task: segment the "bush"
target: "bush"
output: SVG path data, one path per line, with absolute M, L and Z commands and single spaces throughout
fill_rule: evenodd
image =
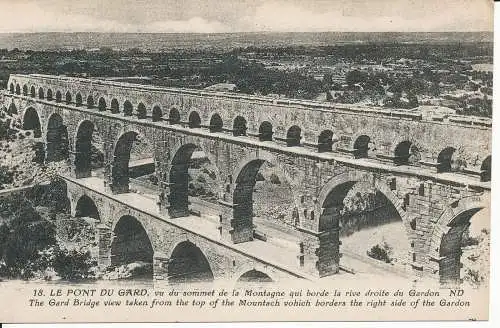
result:
M 367 253 L 368 256 L 377 260 L 383 261 L 387 263 L 391 263 L 392 262 L 392 258 L 390 256 L 392 249 L 385 241 L 381 246 L 378 244 L 372 247 Z
M 91 269 L 98 264 L 92 259 L 89 251 L 84 251 L 61 249 L 56 249 L 52 265 L 54 269 L 61 278 L 65 280 L 76 280 L 92 278 L 95 277 Z

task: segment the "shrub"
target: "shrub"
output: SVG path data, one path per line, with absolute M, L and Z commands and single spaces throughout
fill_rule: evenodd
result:
M 367 253 L 368 256 L 377 260 L 383 261 L 387 263 L 391 263 L 392 261 L 392 257 L 391 259 L 390 254 L 392 250 L 390 246 L 385 242 L 381 246 L 378 244 L 372 247 Z
M 61 249 L 56 249 L 53 261 L 52 266 L 60 277 L 65 280 L 77 280 L 91 278 L 94 276 L 91 269 L 97 264 L 91 257 L 90 251 L 84 251 Z

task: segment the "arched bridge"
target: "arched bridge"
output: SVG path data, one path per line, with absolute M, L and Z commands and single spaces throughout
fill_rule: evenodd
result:
M 11 75 L 5 95 L 7 111 L 20 118 L 22 127 L 31 131 L 45 143 L 45 161 L 66 161 L 72 170 L 59 173 L 66 179 L 73 213 L 100 217 L 100 260 L 103 265 L 154 257 L 154 271 L 157 278 L 183 276 L 176 274 L 192 266 L 200 277 L 256 276 L 265 280 L 271 276 L 323 277 L 338 273 L 342 264 L 339 232 L 347 214 L 342 210 L 347 196 L 364 189 L 373 189 L 402 221 L 408 246 L 407 267 L 412 275 L 436 277 L 442 281 L 458 281 L 460 277 L 461 238 L 474 213 L 489 205 L 491 168 L 491 121 L 487 119 L 340 105 L 193 90 L 155 87 L 107 81 L 42 75 Z M 254 220 L 254 193 L 259 170 L 267 163 L 274 167 L 281 181 L 288 181 L 292 203 L 287 225 L 275 229 Z M 188 169 L 200 151 L 213 165 L 216 184 L 211 202 L 193 200 L 189 196 Z M 137 169 L 154 172 L 154 186 L 141 193 L 131 191 Z M 100 177 L 92 162 L 92 148 L 101 145 L 103 166 Z M 290 235 L 287 246 L 276 246 L 271 240 L 278 235 Z M 143 145 L 138 153 L 149 153 L 150 157 L 132 158 L 132 147 L 138 143 Z

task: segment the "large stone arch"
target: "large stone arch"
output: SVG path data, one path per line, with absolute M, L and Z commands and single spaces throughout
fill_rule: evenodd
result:
M 445 209 L 435 223 L 430 235 L 428 252 L 430 261 L 429 263 L 431 267 L 430 271 L 438 274 L 440 282 L 446 284 L 454 284 L 460 282 L 460 271 L 461 265 L 460 261 L 461 255 L 461 244 L 463 232 L 467 229 L 470 224 L 470 220 L 473 215 L 481 210 L 490 206 L 490 198 L 488 194 L 479 195 L 466 197 L 452 203 Z
M 129 165 L 131 152 L 133 143 L 141 135 L 138 131 L 132 130 L 122 131 L 122 132 L 117 139 L 113 148 L 113 157 L 111 171 L 111 189 L 113 193 L 125 193 L 129 191 Z
M 257 173 L 265 162 L 272 164 L 276 169 L 276 173 L 281 181 L 286 181 L 290 188 L 291 198 L 295 208 L 291 209 L 292 213 L 299 213 L 298 209 L 300 208 L 300 203 L 297 194 L 297 187 L 300 181 L 296 181 L 290 177 L 278 160 L 270 153 L 266 151 L 261 150 L 251 153 L 239 160 L 238 164 L 226 183 L 230 183 L 232 187 L 230 191 L 231 195 L 224 196 L 233 200 L 232 213 L 229 214 L 233 224 L 238 225 L 232 227 L 239 233 L 233 233 L 232 240 L 236 243 L 248 241 L 253 239 L 253 215 L 254 211 L 253 200 L 254 188 L 256 181 Z M 298 217 L 293 217 L 295 226 L 301 225 L 302 219 L 300 213 Z
M 52 113 L 49 117 L 47 121 L 46 130 L 46 160 L 55 162 L 63 160 L 67 158 L 69 154 L 69 142 L 68 131 L 66 126 L 61 115 L 57 113 Z
M 411 250 L 412 232 L 407 213 L 403 208 L 401 202 L 387 185 L 372 173 L 358 173 L 353 170 L 336 176 L 329 180 L 326 184 L 320 191 L 317 199 L 316 210 L 318 214 L 311 221 L 316 220 L 313 224 L 313 230 L 320 232 L 318 259 L 318 268 L 320 276 L 325 276 L 333 273 L 338 272 L 340 260 L 340 239 L 342 215 L 343 203 L 345 198 L 356 184 L 369 184 L 371 188 L 376 189 L 378 195 L 383 199 L 389 210 L 397 212 L 402 221 L 407 244 L 401 249 L 406 259 L 408 254 L 404 250 Z M 372 224 L 367 220 L 363 225 L 368 226 Z M 346 227 L 348 228 L 347 233 L 351 230 L 349 223 Z
M 219 188 L 216 193 L 219 195 L 222 189 L 222 179 L 221 174 L 217 160 L 204 144 L 193 138 L 188 138 L 181 143 L 176 143 L 171 152 L 171 157 L 169 160 L 169 164 L 168 179 L 170 187 L 168 198 L 169 200 L 169 213 L 171 217 L 179 217 L 189 215 L 188 186 L 188 176 L 189 162 L 194 152 L 198 150 L 203 152 L 209 161 L 216 174 L 216 183 Z
M 112 266 L 118 266 L 136 262 L 142 262 L 145 266 L 145 277 L 153 279 L 153 271 L 154 245 L 147 230 L 141 221 L 134 216 L 126 214 L 119 217 L 119 219 L 114 222 L 111 229 L 113 236 L 110 246 L 110 260 Z
M 357 182 L 371 182 L 375 188 L 384 195 L 395 208 L 405 225 L 409 237 L 410 235 L 411 228 L 409 224 L 407 212 L 403 209 L 402 202 L 389 187 L 384 181 L 381 181 L 372 174 L 368 173 L 359 173 L 356 171 L 348 171 L 347 173 L 343 173 L 330 179 L 321 189 L 317 198 L 317 209 L 318 213 L 322 213 L 322 205 L 333 190 L 339 186 L 350 183 L 354 184 Z M 318 221 L 316 227 L 319 231 L 320 222 Z
M 167 254 L 168 259 L 167 270 L 167 277 L 169 284 L 201 282 L 212 282 L 214 279 L 214 269 L 207 256 L 194 241 L 192 241 L 185 237 L 183 237 L 173 242 Z
M 92 145 L 93 138 L 95 133 L 100 134 L 96 126 L 92 121 L 88 120 L 83 120 L 78 123 L 75 135 L 73 148 L 75 152 L 74 155 L 75 174 L 76 178 L 90 177 L 92 169 L 91 164 Z

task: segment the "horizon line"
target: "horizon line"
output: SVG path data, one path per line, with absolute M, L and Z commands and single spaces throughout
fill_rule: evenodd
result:
M 401 34 L 406 33 L 489 33 L 493 34 L 495 30 L 487 30 L 465 31 L 458 30 L 452 31 L 447 30 L 439 31 L 348 31 L 342 30 L 320 31 L 264 31 L 246 31 L 224 32 L 172 32 L 164 31 L 166 32 L 128 31 L 119 32 L 117 31 L 16 31 L 4 32 L 0 31 L 0 35 L 5 34 L 39 34 L 43 33 L 48 34 L 48 33 L 71 34 L 84 33 L 107 34 L 174 34 L 178 35 L 187 34 L 197 34 L 201 35 L 220 34 L 279 34 L 302 33 L 397 33 Z

